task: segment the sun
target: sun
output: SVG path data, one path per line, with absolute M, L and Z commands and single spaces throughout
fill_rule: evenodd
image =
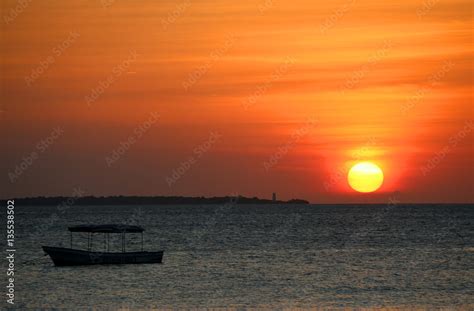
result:
M 384 177 L 383 173 L 379 166 L 371 162 L 359 162 L 352 167 L 349 171 L 348 176 L 348 182 L 351 188 L 359 192 L 366 193 L 373 192 L 379 189 L 383 183 Z

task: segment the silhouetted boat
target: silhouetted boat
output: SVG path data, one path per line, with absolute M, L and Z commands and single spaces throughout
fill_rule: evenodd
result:
M 163 251 L 149 252 L 143 250 L 143 228 L 138 226 L 122 225 L 111 224 L 113 225 L 80 225 L 67 228 L 71 233 L 71 248 L 54 247 L 46 246 L 42 246 L 43 250 L 49 255 L 56 266 L 88 265 L 99 264 L 132 264 L 155 263 L 162 263 Z M 140 233 L 142 238 L 141 241 L 141 251 L 137 252 L 126 252 L 125 237 L 125 233 Z M 72 232 L 84 232 L 88 233 L 88 250 L 72 249 Z M 109 233 L 120 233 L 122 236 L 122 252 L 108 252 L 109 247 L 108 238 Z M 92 251 L 92 233 L 104 233 L 104 251 Z

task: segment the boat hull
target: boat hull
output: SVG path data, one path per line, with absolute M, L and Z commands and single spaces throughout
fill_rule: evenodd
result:
M 48 254 L 56 266 L 94 265 L 99 264 L 135 264 L 158 263 L 162 263 L 163 251 L 151 252 L 141 251 L 143 252 L 125 252 L 121 253 L 101 252 L 95 252 L 66 248 L 42 246 L 44 252 Z

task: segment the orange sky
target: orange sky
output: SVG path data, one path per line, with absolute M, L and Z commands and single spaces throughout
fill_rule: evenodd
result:
M 91 1 L 9 1 L 1 0 L 1 124 L 1 197 L 72 194 L 76 187 L 91 195 L 135 194 L 140 195 L 228 195 L 237 193 L 247 196 L 269 197 L 275 191 L 281 199 L 304 198 L 316 203 L 386 202 L 393 198 L 406 202 L 473 202 L 472 30 L 472 5 L 470 1 L 394 1 L 390 3 L 372 0 L 324 1 L 297 0 L 227 1 L 172 1 L 111 0 Z M 377 194 L 356 194 L 347 186 L 346 175 L 350 165 L 363 160 L 376 162 L 385 172 L 385 183 Z M 107 162 L 131 136 L 133 141 L 112 164 Z M 26 159 L 36 151 L 33 161 Z M 59 135 L 50 134 L 59 127 Z

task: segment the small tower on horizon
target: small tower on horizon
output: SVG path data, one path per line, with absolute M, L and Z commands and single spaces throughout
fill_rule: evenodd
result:
M 272 195 L 272 201 L 275 202 L 276 202 L 277 199 L 275 191 Z

